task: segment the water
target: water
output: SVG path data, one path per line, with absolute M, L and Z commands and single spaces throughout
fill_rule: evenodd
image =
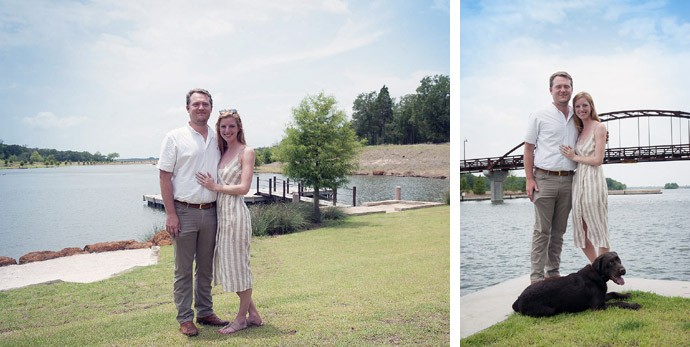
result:
M 612 250 L 619 254 L 627 270 L 627 276 L 650 279 L 690 281 L 690 216 L 688 208 L 690 204 L 690 189 L 662 190 L 662 194 L 642 195 L 609 195 L 609 234 Z M 513 199 L 494 205 L 489 201 L 461 202 L 461 248 L 460 252 L 461 296 L 530 273 L 530 250 L 534 213 L 533 204 L 527 199 Z M 561 275 L 575 272 L 588 263 L 582 251 L 574 246 L 571 222 L 564 237 L 561 266 Z
M 44 250 L 56 251 L 68 247 L 79 247 L 98 242 L 125 240 L 142 240 L 154 232 L 164 228 L 166 214 L 161 210 L 149 207 L 142 200 L 143 194 L 156 194 L 160 192 L 158 170 L 153 164 L 141 165 L 120 165 L 74 166 L 40 169 L 16 170 L 0 170 L 0 256 L 7 256 L 17 259 L 28 252 Z M 408 178 L 392 177 L 352 176 L 349 186 L 357 186 L 357 203 L 393 199 L 395 186 L 402 186 L 402 198 L 407 200 L 442 201 L 442 193 L 448 190 L 450 181 L 443 179 Z M 351 205 L 352 195 L 346 188 L 338 192 L 340 199 Z M 262 174 L 261 181 L 275 175 Z
M 397 186 L 401 187 L 401 200 L 410 200 L 436 202 L 443 202 L 445 194 L 449 189 L 449 179 L 438 179 L 414 177 L 379 176 L 367 175 L 349 176 L 349 181 L 346 186 L 338 189 L 338 202 L 343 203 L 348 205 L 352 205 L 352 187 L 356 187 L 356 205 L 358 206 L 365 202 L 389 200 L 394 199 L 395 189 Z M 285 178 L 283 176 L 274 174 L 256 174 L 251 188 L 255 189 L 256 181 L 256 176 L 259 176 L 261 187 L 267 187 L 269 179 L 276 177 L 279 186 L 276 192 L 277 195 L 282 195 L 282 182 Z M 296 188 L 290 188 L 291 193 Z

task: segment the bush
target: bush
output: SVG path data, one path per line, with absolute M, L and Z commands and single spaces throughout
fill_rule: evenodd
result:
M 339 220 L 343 219 L 348 216 L 347 215 L 341 208 L 335 207 L 331 206 L 333 207 L 328 207 L 323 210 L 322 215 L 324 220 Z
M 250 210 L 252 222 L 252 232 L 254 236 L 263 236 L 270 235 L 285 234 L 305 229 L 310 226 L 308 209 L 303 206 L 305 204 L 283 203 L 275 203 L 271 204 L 258 204 L 250 206 Z
M 310 203 L 296 203 L 290 202 L 286 203 L 258 204 L 249 205 L 252 222 L 252 232 L 253 236 L 263 236 L 285 234 L 306 230 L 313 228 L 317 225 L 317 220 L 313 214 L 313 205 Z M 335 207 L 325 207 L 321 212 L 324 220 L 335 221 L 342 220 L 348 216 L 341 208 Z

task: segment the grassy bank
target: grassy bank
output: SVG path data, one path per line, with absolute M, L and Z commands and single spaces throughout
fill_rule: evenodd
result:
M 690 299 L 677 297 L 672 298 L 641 291 L 632 291 L 632 297 L 629 301 L 638 303 L 643 307 L 637 311 L 614 308 L 601 311 L 589 311 L 573 314 L 562 314 L 547 318 L 535 318 L 514 314 L 504 321 L 478 333 L 461 340 L 461 346 L 570 346 L 574 347 L 585 346 L 690 346 Z
M 140 268 L 107 280 L 88 284 L 61 283 L 33 286 L 0 293 L 0 346 L 35 345 L 193 345 L 284 346 L 389 344 L 394 345 L 447 345 L 449 340 L 449 206 L 442 206 L 398 213 L 352 216 L 339 226 L 269 238 L 255 238 L 252 245 L 252 264 L 255 288 L 254 299 L 267 325 L 228 336 L 217 334 L 215 328 L 202 326 L 199 337 L 188 338 L 179 333 L 172 301 L 172 247 L 162 247 L 159 265 Z M 214 287 L 214 304 L 217 314 L 229 320 L 239 304 L 235 293 L 223 293 L 220 287 Z

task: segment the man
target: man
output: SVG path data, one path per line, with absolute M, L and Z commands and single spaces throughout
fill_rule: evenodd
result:
M 550 277 L 559 277 L 560 259 L 564 234 L 566 230 L 568 217 L 571 209 L 571 187 L 576 163 L 561 154 L 559 145 L 575 146 L 578 134 L 574 122 L 572 109 L 569 104 L 573 86 L 572 77 L 566 72 L 561 71 L 553 74 L 550 78 L 549 90 L 553 99 L 552 104 L 530 115 L 524 146 L 524 161 L 526 177 L 526 191 L 535 208 L 535 221 L 531 251 L 531 268 L 530 281 L 534 283 Z
M 188 336 L 196 336 L 199 331 L 193 322 L 194 313 L 191 307 L 193 298 L 197 314 L 197 323 L 218 326 L 230 324 L 218 318 L 213 311 L 212 295 L 213 261 L 217 224 L 215 203 L 216 193 L 208 190 L 196 182 L 195 176 L 196 172 L 209 172 L 216 179 L 220 155 L 214 130 L 207 124 L 212 110 L 213 102 L 210 93 L 203 89 L 193 89 L 186 94 L 186 108 L 190 119 L 187 125 L 170 131 L 163 140 L 158 165 L 160 172 L 160 187 L 166 214 L 166 230 L 173 238 L 175 267 L 174 272 L 174 299 L 178 312 L 177 319 L 181 326 L 181 332 Z M 197 261 L 193 277 L 193 261 Z

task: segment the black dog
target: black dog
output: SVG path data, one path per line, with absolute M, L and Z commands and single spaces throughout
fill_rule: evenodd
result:
M 590 309 L 605 309 L 610 306 L 617 306 L 623 308 L 636 310 L 641 307 L 636 303 L 617 302 L 607 303 L 606 301 L 612 299 L 628 299 L 631 294 L 622 294 L 615 292 L 606 293 L 607 289 L 606 283 L 609 279 L 619 285 L 623 285 L 624 281 L 622 277 L 626 272 L 616 252 L 607 252 L 596 258 L 593 264 L 586 266 L 577 272 L 564 277 L 550 279 L 532 284 L 525 289 L 512 306 L 513 310 L 529 316 L 538 317 L 550 316 L 565 312 L 578 312 Z

